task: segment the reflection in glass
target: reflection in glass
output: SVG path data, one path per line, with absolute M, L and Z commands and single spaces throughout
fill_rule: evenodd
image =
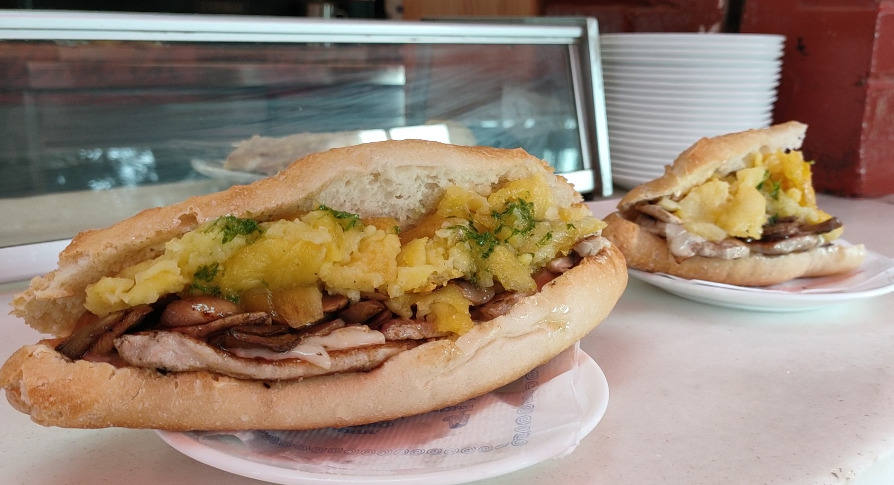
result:
M 0 235 L 0 246 L 70 236 L 83 228 L 100 226 L 129 215 L 143 207 L 179 201 L 184 195 L 203 193 L 253 179 L 228 177 L 226 172 L 255 170 L 222 165 L 238 144 L 256 136 L 276 138 L 302 134 L 296 141 L 309 151 L 384 139 L 421 138 L 458 143 L 525 149 L 564 172 L 583 169 L 573 96 L 567 45 L 337 44 L 206 43 L 110 41 L 55 42 L 41 41 L 8 41 L 0 43 L 0 66 L 8 75 L 0 80 L 0 120 L 4 120 L 0 142 L 0 209 L 16 211 L 26 206 L 34 215 L 28 228 L 6 227 Z M 117 203 L 96 215 L 88 196 L 98 191 L 111 193 L 98 199 Z M 196 161 L 219 164 L 218 171 L 196 171 Z M 41 215 L 41 211 L 54 211 L 52 217 Z

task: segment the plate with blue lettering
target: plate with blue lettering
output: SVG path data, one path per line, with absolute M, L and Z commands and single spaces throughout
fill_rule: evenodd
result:
M 200 462 L 234 474 L 280 484 L 372 484 L 399 483 L 454 484 L 493 477 L 519 470 L 548 459 L 570 454 L 585 436 L 593 430 L 604 415 L 608 402 L 608 384 L 600 368 L 590 356 L 575 346 L 514 382 L 494 391 L 457 405 L 420 415 L 361 426 L 300 431 L 192 432 L 157 432 L 164 441 L 178 451 Z

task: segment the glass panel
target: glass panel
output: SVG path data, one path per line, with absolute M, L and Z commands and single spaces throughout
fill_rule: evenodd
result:
M 0 71 L 7 73 L 0 81 L 0 210 L 7 216 L 0 232 L 0 246 L 70 237 L 82 229 L 107 225 L 147 207 L 163 205 L 272 173 L 302 153 L 381 139 L 423 138 L 456 143 L 523 148 L 565 172 L 583 169 L 569 63 L 569 47 L 564 45 L 327 44 L 175 43 L 116 41 L 9 41 L 0 43 Z M 234 146 L 257 135 L 264 137 L 242 145 L 234 152 Z

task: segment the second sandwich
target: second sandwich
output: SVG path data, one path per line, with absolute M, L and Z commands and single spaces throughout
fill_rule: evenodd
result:
M 661 177 L 632 189 L 618 204 L 618 211 L 606 218 L 605 235 L 621 248 L 630 267 L 649 272 L 660 272 L 682 277 L 745 286 L 771 285 L 800 277 L 812 277 L 846 272 L 859 267 L 865 256 L 865 247 L 834 244 L 843 231 L 842 222 L 818 208 L 811 178 L 811 166 L 799 150 L 807 128 L 803 123 L 789 122 L 767 128 L 701 139 L 681 154 Z

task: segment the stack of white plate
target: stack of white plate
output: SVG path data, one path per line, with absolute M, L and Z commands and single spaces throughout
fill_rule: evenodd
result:
M 600 36 L 613 179 L 616 185 L 629 188 L 660 176 L 678 154 L 700 138 L 767 126 L 772 123 L 772 111 L 781 69 L 783 36 L 754 34 L 607 34 Z

